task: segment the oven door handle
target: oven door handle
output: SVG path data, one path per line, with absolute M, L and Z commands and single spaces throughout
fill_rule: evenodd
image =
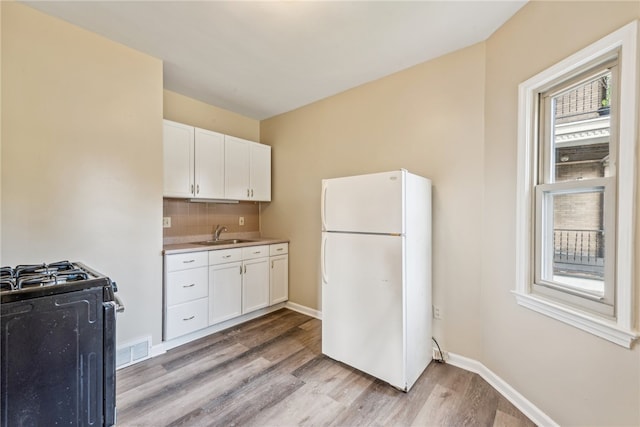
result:
M 115 310 L 117 313 L 121 313 L 125 311 L 125 307 L 120 298 L 116 295 L 114 295 L 116 309 Z
M 115 424 L 116 420 L 116 379 L 115 375 L 116 367 L 116 344 L 115 340 L 116 326 L 116 303 L 112 301 L 105 301 L 103 304 L 104 322 L 103 326 L 104 330 L 103 341 L 103 401 L 103 426 L 111 426 Z

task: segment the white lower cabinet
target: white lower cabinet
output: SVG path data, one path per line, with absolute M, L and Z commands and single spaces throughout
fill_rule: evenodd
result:
M 270 292 L 269 303 L 272 305 L 289 300 L 288 299 L 288 243 L 283 243 L 281 244 L 275 244 L 270 246 L 270 270 L 269 274 Z
M 165 256 L 165 316 L 164 339 L 169 340 L 240 316 L 244 314 L 288 300 L 288 244 L 284 244 L 262 245 L 238 248 L 203 251 Z
M 269 306 L 269 274 L 268 257 L 249 260 L 243 262 L 244 266 L 242 285 L 242 313 L 244 314 Z
M 243 268 L 243 275 L 242 284 L 243 288 L 242 299 L 242 310 L 243 314 L 269 306 L 269 266 L 268 262 L 269 250 L 269 245 L 262 245 L 242 248 Z
M 223 250 L 209 251 L 209 326 L 238 316 L 242 314 L 241 300 L 242 292 L 242 264 L 241 260 L 242 252 L 240 248 Z

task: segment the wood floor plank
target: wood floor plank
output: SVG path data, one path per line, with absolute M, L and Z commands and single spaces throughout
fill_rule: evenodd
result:
M 456 413 L 457 425 L 464 426 L 489 426 L 493 425 L 498 402 L 501 397 L 495 389 L 494 389 L 480 377 L 473 373 L 466 392 L 462 398 L 464 403 L 458 406 Z
M 498 410 L 496 413 L 492 427 L 516 427 L 525 425 L 522 420 L 518 419 L 518 418 L 511 415 L 502 411 Z
M 384 425 L 382 422 L 395 401 L 400 398 L 403 392 L 396 389 L 381 381 L 376 379 L 370 385 L 352 404 L 349 411 L 345 411 L 340 415 L 330 424 L 334 426 L 380 426 Z
M 275 405 L 262 411 L 249 421 L 246 425 L 258 427 L 265 426 L 322 426 L 329 425 L 336 415 L 344 411 L 345 406 L 326 395 L 318 392 L 318 384 L 305 384 L 286 398 L 282 400 Z
M 535 427 L 535 424 L 529 419 L 519 410 L 510 402 L 505 399 L 500 399 L 498 403 L 497 410 L 496 412 L 508 415 L 513 419 L 517 420 L 512 426 Z
M 274 404 L 305 383 L 286 373 L 313 359 L 314 355 L 307 350 L 303 349 L 265 370 L 250 377 L 235 387 L 228 389 L 226 393 L 215 397 L 205 404 L 169 425 L 174 426 L 188 426 L 193 427 L 213 425 L 240 425 L 240 419 L 248 420 L 258 412 Z
M 166 392 L 166 389 L 182 387 L 189 384 L 192 380 L 202 376 L 208 371 L 219 369 L 222 363 L 234 359 L 240 355 L 246 353 L 248 349 L 240 344 L 235 343 L 219 351 L 199 358 L 197 363 L 193 363 L 168 371 L 163 375 L 155 377 L 146 376 L 139 379 L 145 379 L 139 386 L 117 394 L 122 400 L 124 407 L 136 401 L 136 396 L 147 396 L 154 395 L 161 392 Z
M 440 369 L 435 362 L 432 362 L 421 376 L 430 377 L 431 381 L 426 381 L 418 379 L 410 391 L 399 397 L 390 409 L 385 419 L 382 420 L 384 425 L 411 425 L 418 415 L 420 411 L 431 394 L 438 381 L 444 374 L 444 370 Z
M 430 394 L 417 414 L 411 422 L 411 426 L 419 427 L 424 426 L 440 426 L 453 425 L 450 418 L 452 413 L 455 413 L 459 402 L 454 398 L 455 392 L 439 384 L 435 384 Z
M 531 427 L 533 423 L 477 375 L 449 365 L 431 363 L 409 393 L 402 392 L 375 378 L 321 354 L 321 321 L 287 309 L 283 309 L 171 350 L 165 354 L 117 371 L 118 426 L 132 427 L 263 426 L 458 426 L 466 425 Z

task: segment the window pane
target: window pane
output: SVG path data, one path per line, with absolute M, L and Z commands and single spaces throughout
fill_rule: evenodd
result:
M 546 247 L 554 252 L 543 256 L 552 267 L 543 272 L 543 280 L 598 296 L 604 296 L 604 265 L 605 259 L 603 221 L 603 198 L 604 194 L 602 189 L 595 189 L 591 191 L 565 194 L 547 194 L 546 201 L 553 208 L 546 211 L 553 214 L 553 224 L 551 241 Z
M 553 156 L 552 165 L 552 182 L 560 182 L 609 176 L 609 156 L 610 152 L 609 143 L 610 134 L 611 72 L 606 71 L 552 98 L 552 135 L 551 140 Z

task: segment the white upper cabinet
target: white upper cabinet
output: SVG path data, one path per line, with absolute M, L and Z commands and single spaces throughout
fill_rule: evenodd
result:
M 257 143 L 231 136 L 225 136 L 225 195 L 226 199 L 261 201 L 271 201 L 271 146 Z
M 252 143 L 250 149 L 250 188 L 251 200 L 260 201 L 271 201 L 271 147 L 267 145 Z
M 221 199 L 225 198 L 224 187 L 224 135 L 216 132 L 195 128 L 195 198 Z
M 189 126 L 178 123 L 165 120 L 163 126 L 163 156 L 164 160 L 163 193 L 165 197 L 193 197 L 194 189 L 194 128 Z
M 238 200 L 271 201 L 271 147 L 266 145 L 186 125 L 164 119 L 164 197 Z
M 225 141 L 225 197 L 230 199 L 241 200 L 250 200 L 250 148 L 251 142 L 240 138 L 230 136 L 226 136 Z

